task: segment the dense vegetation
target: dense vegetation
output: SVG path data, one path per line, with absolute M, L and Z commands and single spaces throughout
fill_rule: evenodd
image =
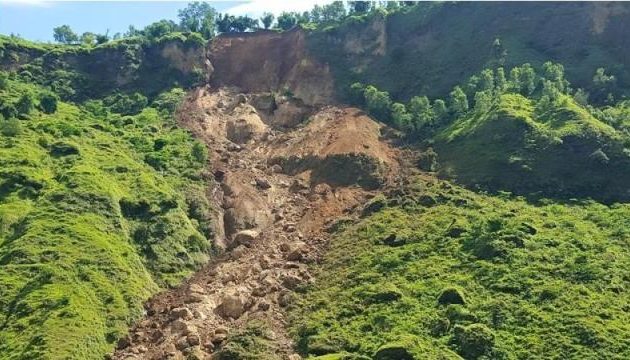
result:
M 332 247 L 313 287 L 306 289 L 293 313 L 294 332 L 301 351 L 309 355 L 325 355 L 320 359 L 441 359 L 454 358 L 481 359 L 623 359 L 630 355 L 627 345 L 628 323 L 628 286 L 630 207 L 626 205 L 606 206 L 592 202 L 558 203 L 546 200 L 533 203 L 509 195 L 493 196 L 471 192 L 445 182 L 427 182 L 415 179 L 408 188 L 375 199 L 366 208 L 366 219 L 343 230 L 332 243 Z
M 0 73 L 0 104 L 4 115 L 0 115 L 0 290 L 0 357 L 7 359 L 66 358 L 98 358 L 110 350 L 119 337 L 124 334 L 130 321 L 142 314 L 142 302 L 161 287 L 175 284 L 209 259 L 212 236 L 208 213 L 210 209 L 204 195 L 206 183 L 200 176 L 207 157 L 205 147 L 195 142 L 189 134 L 176 126 L 171 114 L 185 93 L 180 89 L 174 89 L 157 97 L 149 108 L 146 98 L 120 96 L 85 102 L 80 106 L 60 101 L 50 90 L 24 83 L 19 75 Z
M 574 90 L 566 79 L 563 65 L 546 62 L 538 72 L 531 65 L 527 64 L 507 70 L 502 67 L 484 70 L 450 92 L 448 100 L 437 99 L 432 102 L 425 96 L 414 96 L 405 104 L 391 101 L 389 93 L 356 82 L 349 90 L 351 99 L 377 117 L 406 132 L 412 142 L 423 141 L 426 146 L 434 146 L 438 154 L 428 170 L 440 172 L 444 177 L 455 178 L 465 184 L 497 190 L 508 190 L 531 195 L 541 194 L 556 197 L 590 197 L 605 201 L 627 201 L 630 197 L 630 130 L 628 101 L 614 102 L 615 78 L 598 69 L 593 78 L 595 94 L 593 103 L 601 106 L 590 105 L 589 93 L 581 89 Z
M 338 1 L 301 13 L 266 14 L 260 19 L 218 13 L 206 3 L 192 3 L 179 12 L 179 22 L 164 20 L 117 35 L 86 33 L 78 36 L 66 24 L 54 29 L 56 44 L 33 43 L 15 36 L 0 36 L 0 122 L 0 359 L 101 358 L 142 312 L 141 303 L 158 290 L 178 283 L 212 256 L 211 206 L 205 198 L 207 149 L 174 123 L 173 114 L 188 88 L 206 82 L 205 51 L 206 41 L 221 33 L 304 28 L 312 54 L 332 68 L 340 94 L 375 117 L 401 130 L 410 145 L 423 150 L 417 166 L 463 185 L 466 189 L 443 180 L 409 179 L 406 187 L 375 198 L 365 208 L 363 219 L 337 233 L 315 284 L 302 289 L 291 311 L 293 333 L 301 354 L 329 359 L 420 359 L 424 358 L 507 359 L 628 359 L 630 238 L 630 120 L 628 47 L 619 41 L 630 31 L 626 5 L 564 4 L 488 4 Z M 274 358 L 273 333 L 256 323 L 230 335 L 218 358 Z

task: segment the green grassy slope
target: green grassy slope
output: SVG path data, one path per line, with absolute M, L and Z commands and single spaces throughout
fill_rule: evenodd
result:
M 627 201 L 630 197 L 630 158 L 627 148 L 630 143 L 628 135 L 596 119 L 585 109 L 568 96 L 563 96 L 547 108 L 537 107 L 537 101 L 526 98 L 518 94 L 503 94 L 488 111 L 473 111 L 456 121 L 436 135 L 435 139 L 443 173 L 454 177 L 463 184 L 515 191 L 521 194 L 540 194 L 557 197 L 590 197 L 606 201 Z
M 305 289 L 292 313 L 293 330 L 300 349 L 305 355 L 325 355 L 321 359 L 365 358 L 386 359 L 441 359 L 451 358 L 480 359 L 624 359 L 630 356 L 626 335 L 630 332 L 628 311 L 630 279 L 627 274 L 630 263 L 630 206 L 624 205 L 606 206 L 591 202 L 555 203 L 549 201 L 533 204 L 519 198 L 478 194 L 443 182 L 430 183 L 414 180 L 408 189 L 389 194 L 387 200 L 379 199 L 386 207 L 338 234 L 313 286 Z
M 0 138 L 0 284 L 0 359 L 100 359 L 125 332 L 130 321 L 142 314 L 142 302 L 161 287 L 176 283 L 208 259 L 212 235 L 207 215 L 208 205 L 204 196 L 205 185 L 200 175 L 204 161 L 191 154 L 194 142 L 189 134 L 177 127 L 169 114 L 148 107 L 136 116 L 122 116 L 106 112 L 96 103 L 92 103 L 92 112 L 67 103 L 59 103 L 58 111 L 49 115 L 35 110 L 23 120 L 16 120 L 20 133 L 2 131 Z M 15 81 L 9 81 L 8 89 L 0 90 L 1 102 L 11 103 L 28 91 L 36 95 L 43 89 Z

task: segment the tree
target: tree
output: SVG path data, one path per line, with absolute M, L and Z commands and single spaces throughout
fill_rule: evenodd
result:
M 90 46 L 94 45 L 96 41 L 96 34 L 95 34 L 91 32 L 85 32 L 81 35 L 80 40 L 80 42 L 83 44 Z
M 40 106 L 43 112 L 47 114 L 51 114 L 57 111 L 57 104 L 58 100 L 57 96 L 51 93 L 45 93 L 40 96 Z
M 460 115 L 468 111 L 469 107 L 468 100 L 466 95 L 462 89 L 457 85 L 450 94 L 450 111 L 457 115 Z
M 520 76 L 521 92 L 525 95 L 531 95 L 535 91 L 536 87 L 536 74 L 534 68 L 528 63 L 526 63 L 521 66 L 520 71 Z
M 567 92 L 569 85 L 568 81 L 564 77 L 564 68 L 562 64 L 555 64 L 551 62 L 545 62 L 543 65 L 544 78 L 552 82 L 558 90 L 563 93 Z
M 478 90 L 481 91 L 489 91 L 494 90 L 495 85 L 494 82 L 494 73 L 492 69 L 484 69 L 481 73 L 479 77 Z
M 492 104 L 492 99 L 493 99 L 491 90 L 485 90 L 487 91 L 482 91 L 476 92 L 474 100 L 475 102 L 475 111 L 482 112 L 489 110 Z
M 0 90 L 3 90 L 7 88 L 8 86 L 8 79 L 9 77 L 7 72 L 1 71 L 0 72 Z
M 609 102 L 610 103 L 613 98 L 613 94 L 616 89 L 616 80 L 615 76 L 611 75 L 606 75 L 604 68 L 598 68 L 593 78 L 593 83 L 594 87 L 592 96 L 592 100 L 597 104 L 601 104 L 605 102 Z
M 232 23 L 235 19 L 235 17 L 231 15 L 225 14 L 221 17 L 220 15 L 217 19 L 216 24 L 218 32 L 222 33 L 226 33 L 231 32 L 232 24 Z
M 342 19 L 346 16 L 346 9 L 342 1 L 333 1 L 332 3 L 324 5 L 321 12 L 321 17 L 323 22 L 327 22 L 338 21 Z
M 432 125 L 434 121 L 435 116 L 431 108 L 429 99 L 425 96 L 416 96 L 411 98 L 409 102 L 409 110 L 413 117 L 414 122 L 416 129 Z
M 53 29 L 53 35 L 56 42 L 67 44 L 76 43 L 79 39 L 77 35 L 71 29 L 68 25 L 63 25 Z
M 501 93 L 507 89 L 507 82 L 505 74 L 505 71 L 503 67 L 499 67 L 496 71 L 495 86 L 497 93 Z
M 215 23 L 217 19 L 217 11 L 206 2 L 192 2 L 187 5 L 187 7 L 178 11 L 178 17 L 180 20 L 180 27 L 185 30 L 188 31 L 201 33 L 204 37 L 208 39 L 214 36 Z
M 390 112 L 391 100 L 388 92 L 380 91 L 371 85 L 366 87 L 364 92 L 365 100 L 368 111 L 378 118 L 382 120 L 387 119 Z
M 32 94 L 28 93 L 26 93 L 21 96 L 16 105 L 16 108 L 19 115 L 26 115 L 30 113 L 33 109 L 34 107 L 34 102 Z
M 370 1 L 348 1 L 348 5 L 350 6 L 351 12 L 352 13 L 359 13 L 359 14 L 368 12 L 370 10 L 372 6 L 372 2 Z
M 435 120 L 439 123 L 443 122 L 447 117 L 448 115 L 448 111 L 445 100 L 440 99 L 436 99 L 433 104 L 432 108 L 435 118 Z
M 266 12 L 265 12 L 261 18 L 260 19 L 260 20 L 264 27 L 264 29 L 269 29 L 273 23 L 275 17 L 272 13 Z
M 143 32 L 146 37 L 150 39 L 157 39 L 165 35 L 173 32 L 177 30 L 177 24 L 170 20 L 163 20 L 158 21 L 148 25 L 144 28 Z
M 284 30 L 288 30 L 294 27 L 297 23 L 297 19 L 294 13 L 283 12 L 278 16 L 277 20 L 277 24 L 280 29 Z
M 402 130 L 413 130 L 412 115 L 408 113 L 406 108 L 404 104 L 399 103 L 395 103 L 391 105 L 391 117 L 394 125 L 398 128 Z
M 365 87 L 362 83 L 356 82 L 351 85 L 350 88 L 349 92 L 349 96 L 351 103 L 361 106 L 365 104 L 365 100 L 364 95 Z
M 253 30 L 259 27 L 258 20 L 252 18 L 248 16 L 239 16 L 234 19 L 231 25 L 231 32 L 244 32 L 248 30 Z
M 109 37 L 109 29 L 108 29 L 105 34 L 97 34 L 96 37 L 96 43 L 98 44 L 102 44 L 106 43 L 110 40 Z

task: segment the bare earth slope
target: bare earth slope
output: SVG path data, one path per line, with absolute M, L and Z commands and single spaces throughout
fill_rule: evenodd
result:
M 226 250 L 224 254 L 208 265 L 179 288 L 159 294 L 146 304 L 147 316 L 132 329 L 128 338 L 121 340 L 113 359 L 209 358 L 220 349 L 227 334 L 241 328 L 254 319 L 263 320 L 273 331 L 274 345 L 278 347 L 278 358 L 300 358 L 292 352 L 292 343 L 286 333 L 283 309 L 291 300 L 291 292 L 298 287 L 312 281 L 308 265 L 319 260 L 329 238 L 326 229 L 342 217 L 352 216 L 360 205 L 383 188 L 392 186 L 399 181 L 400 162 L 405 156 L 381 137 L 382 126 L 356 109 L 350 108 L 326 107 L 315 111 L 305 123 L 280 131 L 274 126 L 270 116 L 262 116 L 252 104 L 260 104 L 260 94 L 241 94 L 230 88 L 212 89 L 204 88 L 191 95 L 180 112 L 180 123 L 205 141 L 211 153 L 211 168 L 220 186 L 208 190 L 208 196 L 222 204 L 222 213 L 216 215 L 223 228 L 218 229 L 217 246 Z

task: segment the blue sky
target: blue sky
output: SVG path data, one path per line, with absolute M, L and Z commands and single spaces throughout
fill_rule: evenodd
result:
M 0 0 L 0 34 L 8 35 L 12 33 L 17 34 L 27 39 L 39 41 L 53 41 L 52 29 L 57 26 L 67 24 L 78 34 L 88 31 L 98 33 L 105 33 L 108 29 L 111 36 L 117 32 L 124 33 L 130 24 L 140 28 L 160 19 L 166 19 L 177 20 L 177 10 L 186 6 L 187 1 L 109 1 L 105 2 L 89 1 L 66 1 L 28 0 Z M 303 1 L 289 0 L 257 0 L 253 1 L 210 1 L 211 5 L 220 12 L 227 12 L 237 15 L 248 15 L 258 17 L 265 11 L 277 13 L 284 11 L 302 11 L 311 9 L 316 3 L 326 3 L 331 1 L 321 0 L 307 0 Z

